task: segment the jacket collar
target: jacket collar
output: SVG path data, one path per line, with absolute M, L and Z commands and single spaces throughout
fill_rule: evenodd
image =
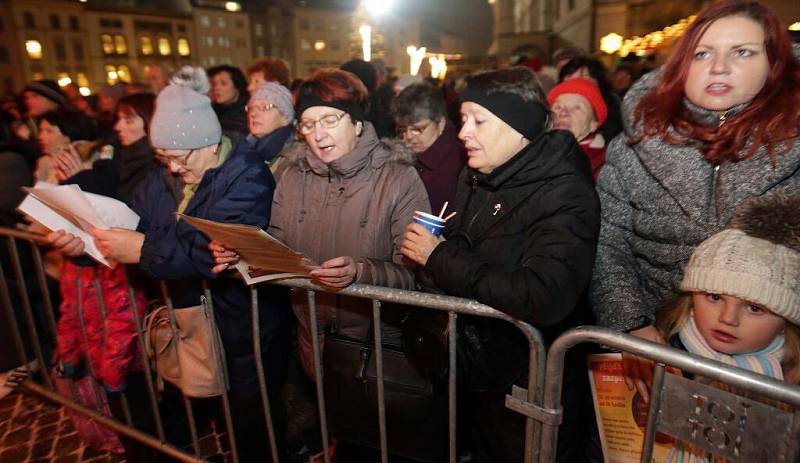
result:
M 363 129 L 361 135 L 357 138 L 356 145 L 351 152 L 334 161 L 327 164 L 321 160 L 308 149 L 305 158 L 307 164 L 311 171 L 318 175 L 333 177 L 348 178 L 353 177 L 370 163 L 373 153 L 380 144 L 380 142 L 372 125 L 364 121 Z
M 429 170 L 435 170 L 447 159 L 449 154 L 455 145 L 462 143 L 458 140 L 455 128 L 451 122 L 447 121 L 444 129 L 442 133 L 427 150 L 417 156 L 417 163 L 422 167 Z
M 246 141 L 250 147 L 254 149 L 263 160 L 268 163 L 272 161 L 280 152 L 286 144 L 290 142 L 291 137 L 294 131 L 294 126 L 291 124 L 281 127 L 262 137 L 258 138 L 251 134 L 246 135 Z

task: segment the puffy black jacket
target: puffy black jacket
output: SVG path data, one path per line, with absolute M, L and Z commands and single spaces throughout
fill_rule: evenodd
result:
M 572 135 L 564 131 L 553 131 L 542 135 L 492 173 L 485 175 L 468 168 L 462 172 L 455 201 L 456 216 L 443 233 L 447 240 L 437 246 L 427 261 L 424 272 L 428 279 L 447 294 L 475 299 L 544 330 L 545 338 L 551 338 L 567 328 L 590 321 L 586 304 L 578 304 L 590 281 L 599 232 L 600 206 L 593 183 L 589 164 Z

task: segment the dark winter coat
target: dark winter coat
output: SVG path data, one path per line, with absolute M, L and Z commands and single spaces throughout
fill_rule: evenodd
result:
M 141 251 L 140 267 L 152 278 L 176 281 L 169 285 L 175 308 L 199 305 L 202 292 L 200 279 L 209 280 L 215 316 L 225 351 L 232 393 L 254 394 L 257 390 L 251 330 L 250 292 L 241 280 L 225 276 L 218 276 L 212 273 L 213 259 L 208 249 L 209 240 L 204 234 L 182 221 L 177 221 L 175 215 L 182 186 L 175 183 L 174 178 L 166 169 L 162 168 L 152 172 L 134 197 L 133 208 L 141 217 L 138 230 L 146 235 Z M 219 167 L 207 171 L 185 210 L 185 214 L 219 222 L 245 224 L 261 227 L 268 225 L 275 181 L 261 159 L 245 144 L 239 144 L 227 160 Z M 267 373 L 267 380 L 281 375 L 288 355 L 289 305 L 285 292 L 266 287 L 259 290 L 259 311 L 263 353 L 266 363 L 270 363 Z
M 474 299 L 547 331 L 559 331 L 586 320 L 576 310 L 576 306 L 590 279 L 599 228 L 599 203 L 594 188 L 588 161 L 569 132 L 557 131 L 544 133 L 511 159 L 488 175 L 469 169 L 462 172 L 454 209 L 458 214 L 443 231 L 447 240 L 439 244 L 430 256 L 424 270 L 438 288 L 451 295 Z
M 242 95 L 234 102 L 223 104 L 211 104 L 217 116 L 221 126 L 223 134 L 229 138 L 235 145 L 248 134 L 248 124 L 246 106 L 248 99 L 245 95 Z
M 656 308 L 677 296 L 684 267 L 697 245 L 725 227 L 738 204 L 747 198 L 779 191 L 790 192 L 800 190 L 800 140 L 788 140 L 789 152 L 777 155 L 774 164 L 762 146 L 751 159 L 714 165 L 707 162 L 697 146 L 671 144 L 658 137 L 650 137 L 635 145 L 629 144 L 630 140 L 638 137 L 638 129 L 632 126 L 633 112 L 639 101 L 657 85 L 660 73 L 654 72 L 643 77 L 628 91 L 624 103 L 625 132 L 608 146 L 606 161 L 599 179 L 598 189 L 602 205 L 602 227 L 591 291 L 592 302 L 599 324 L 616 330 L 627 331 L 654 323 Z M 719 124 L 719 115 L 685 102 L 698 122 L 711 125 Z M 726 117 L 733 117 L 747 105 L 740 105 L 729 110 Z
M 243 142 L 246 142 L 258 155 L 262 159 L 264 163 L 270 166 L 279 154 L 287 144 L 291 143 L 295 131 L 293 125 L 291 124 L 279 128 L 260 138 L 256 138 L 253 134 L 248 134 Z
M 447 122 L 442 133 L 428 149 L 418 155 L 416 164 L 419 175 L 425 185 L 431 204 L 431 210 L 438 213 L 445 202 L 453 202 L 460 173 L 466 164 L 466 151 L 464 146 L 458 138 L 456 129 L 451 123 Z

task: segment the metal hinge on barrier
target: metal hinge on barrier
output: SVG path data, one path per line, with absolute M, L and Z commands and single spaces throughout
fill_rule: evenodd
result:
M 544 424 L 554 426 L 560 425 L 562 421 L 563 410 L 561 408 L 557 409 L 547 409 L 531 403 L 527 399 L 527 389 L 516 386 L 512 386 L 511 394 L 506 395 L 505 402 L 506 407 L 510 409 Z

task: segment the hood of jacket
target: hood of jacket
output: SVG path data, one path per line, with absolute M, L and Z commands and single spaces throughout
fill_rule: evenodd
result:
M 266 163 L 271 163 L 286 146 L 291 143 L 291 139 L 294 132 L 294 126 L 291 124 L 278 128 L 260 138 L 256 138 L 253 134 L 247 134 L 245 140 Z
M 358 137 L 356 145 L 351 152 L 330 163 L 326 164 L 317 157 L 304 142 L 293 143 L 285 148 L 281 155 L 285 160 L 287 166 L 297 166 L 303 172 L 310 171 L 319 176 L 343 178 L 352 178 L 368 166 L 374 169 L 379 169 L 385 164 L 391 162 L 413 165 L 415 161 L 415 155 L 400 140 L 379 139 L 372 124 L 365 121 L 363 127 L 362 135 Z

